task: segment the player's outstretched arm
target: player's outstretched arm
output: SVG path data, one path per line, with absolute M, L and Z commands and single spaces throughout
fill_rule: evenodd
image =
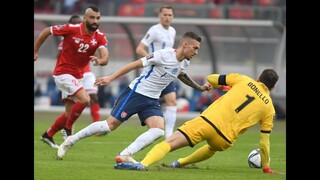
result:
M 180 80 L 185 84 L 202 92 L 204 91 L 208 91 L 212 89 L 212 86 L 208 83 L 205 84 L 201 86 L 189 77 L 187 74 L 183 73 L 178 76 L 179 80 Z
M 115 79 L 122 76 L 122 75 L 126 74 L 132 70 L 138 68 L 143 67 L 142 61 L 139 59 L 124 66 L 115 72 L 108 76 L 97 78 L 94 84 L 96 86 L 103 86 L 108 85 Z
M 47 38 L 50 34 L 51 36 L 50 27 L 46 27 L 48 28 L 43 29 L 36 40 L 35 39 L 34 48 L 34 61 L 36 61 L 38 57 L 38 52 L 40 48 L 43 43 Z

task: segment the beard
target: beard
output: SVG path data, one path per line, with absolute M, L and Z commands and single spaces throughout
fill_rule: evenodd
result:
M 86 27 L 91 31 L 95 31 L 99 28 L 99 24 L 94 23 L 92 24 L 86 23 Z

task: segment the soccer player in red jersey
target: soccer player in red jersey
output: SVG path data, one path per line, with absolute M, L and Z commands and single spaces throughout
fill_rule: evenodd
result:
M 103 66 L 108 64 L 109 58 L 109 52 L 107 48 L 108 41 L 104 33 L 99 31 L 100 19 L 100 13 L 98 8 L 94 6 L 89 6 L 85 11 L 82 24 L 74 24 L 53 25 L 42 30 L 42 31 L 36 40 L 34 46 L 34 61 L 36 61 L 38 57 L 38 52 L 42 44 L 50 35 L 59 36 L 63 36 L 63 48 L 57 59 L 57 62 L 53 74 L 54 79 L 57 86 L 62 92 L 62 100 L 65 105 L 65 112 L 57 118 L 53 125 L 41 136 L 41 140 L 46 143 L 52 148 L 58 148 L 59 146 L 54 142 L 53 137 L 55 133 L 64 128 L 68 135 L 71 135 L 71 130 L 74 123 L 81 114 L 84 109 L 90 102 L 90 97 L 83 87 L 82 82 L 84 72 L 84 68 L 91 60 L 96 67 L 98 65 Z M 99 50 L 99 57 L 95 56 L 96 49 Z
M 93 123 L 94 122 L 99 121 L 101 116 L 100 115 L 100 105 L 98 99 L 98 87 L 93 85 L 95 84 L 94 83 L 96 78 L 95 74 L 91 71 L 90 67 L 90 63 L 89 63 L 84 67 L 83 82 L 82 80 L 83 87 L 89 95 L 90 97 L 90 110 Z M 80 15 L 74 14 L 69 19 L 68 23 L 73 24 L 78 24 L 82 22 L 82 19 Z M 58 49 L 59 53 L 60 53 L 63 47 L 63 39 L 62 37 L 60 44 L 59 42 Z M 66 131 L 63 129 L 61 130 L 63 138 L 64 139 L 66 139 L 67 135 Z M 72 129 L 73 130 L 74 129 L 74 125 Z

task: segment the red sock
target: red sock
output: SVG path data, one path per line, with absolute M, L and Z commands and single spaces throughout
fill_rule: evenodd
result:
M 65 128 L 69 129 L 70 130 L 71 130 L 74 123 L 78 118 L 81 114 L 83 110 L 84 110 L 86 106 L 83 104 L 79 102 L 78 102 L 73 105 L 71 110 L 69 116 L 65 125 Z
M 47 132 L 49 137 L 53 137 L 55 133 L 62 129 L 65 125 L 67 121 L 67 118 L 64 113 L 62 114 L 58 117 L 54 123 L 49 129 Z
M 94 103 L 96 104 L 92 104 L 90 107 L 91 114 L 93 122 L 99 121 L 100 119 L 100 107 L 99 103 Z

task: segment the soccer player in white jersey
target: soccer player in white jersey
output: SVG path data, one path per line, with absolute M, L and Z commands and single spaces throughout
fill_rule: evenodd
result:
M 108 76 L 97 78 L 94 84 L 98 86 L 108 85 L 114 80 L 124 75 L 137 68 L 144 68 L 140 76 L 133 80 L 127 89 L 118 97 L 109 117 L 103 121 L 94 122 L 73 135 L 67 137 L 67 139 L 59 146 L 57 154 L 60 159 L 63 157 L 69 148 L 81 139 L 91 136 L 98 133 L 104 133 L 106 134 L 113 131 L 134 114 L 138 115 L 142 126 L 147 125 L 148 130 L 140 135 L 136 140 L 127 147 L 126 150 L 129 155 L 126 159 L 118 159 L 127 162 L 137 162 L 133 159 L 132 155 L 149 145 L 160 137 L 164 135 L 164 123 L 163 112 L 160 106 L 159 98 L 162 90 L 171 82 L 177 78 L 187 85 L 202 92 L 207 90 L 211 90 L 212 86 L 208 83 L 201 86 L 187 76 L 186 69 L 189 64 L 184 59 L 191 60 L 193 56 L 197 55 L 200 47 L 201 38 L 196 34 L 192 32 L 186 32 L 183 36 L 177 49 L 170 48 L 158 50 L 147 56 L 130 63 Z
M 149 29 L 139 44 L 136 50 L 137 54 L 143 57 L 148 55 L 148 54 L 160 49 L 168 48 L 172 48 L 174 45 L 175 35 L 176 37 L 176 31 L 171 25 L 174 15 L 172 6 L 169 5 L 165 5 L 160 7 L 158 14 L 158 19 L 159 17 L 160 22 L 150 27 Z M 171 82 L 162 92 L 160 96 L 164 100 L 166 105 L 164 113 L 165 125 L 165 138 L 168 138 L 173 132 L 176 121 L 177 105 L 176 94 L 176 90 L 175 83 Z M 124 151 L 119 154 L 123 155 Z

